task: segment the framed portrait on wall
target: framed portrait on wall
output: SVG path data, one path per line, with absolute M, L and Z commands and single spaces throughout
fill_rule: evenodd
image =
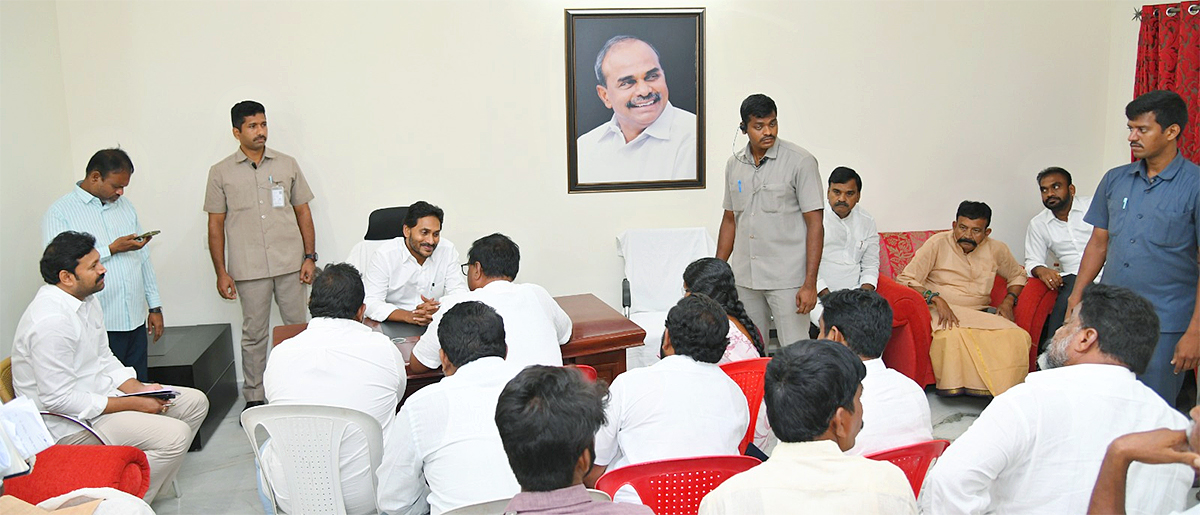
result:
M 569 9 L 565 11 L 566 31 L 568 193 L 705 188 L 704 132 L 704 8 L 681 9 Z

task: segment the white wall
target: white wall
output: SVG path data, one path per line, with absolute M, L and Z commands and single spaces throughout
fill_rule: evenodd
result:
M 51 2 L 0 1 L 0 174 L 0 324 L 0 357 L 9 356 L 16 324 L 36 289 L 42 284 L 37 264 L 43 250 L 40 219 L 47 206 L 66 191 L 73 180 L 82 179 L 85 162 L 76 163 L 71 160 L 55 5 Z
M 209 166 L 235 150 L 227 113 L 233 103 L 251 97 L 267 105 L 272 147 L 298 158 L 318 198 L 312 203 L 322 261 L 343 258 L 361 235 L 371 209 L 426 199 L 447 209 L 444 236 L 465 249 L 474 238 L 500 230 L 523 246 L 522 281 L 541 283 L 555 295 L 591 292 L 618 306 L 622 262 L 615 254 L 615 236 L 628 227 L 706 226 L 716 236 L 725 158 L 729 157 L 740 100 L 750 93 L 766 92 L 779 103 L 782 135 L 815 153 L 824 173 L 840 164 L 856 168 L 865 178 L 864 203 L 885 231 L 948 227 L 958 202 L 967 198 L 986 201 L 995 209 L 994 234 L 1022 255 L 1024 226 L 1039 206 L 1033 175 L 1044 166 L 1060 165 L 1074 172 L 1081 191 L 1090 193 L 1104 170 L 1125 161 L 1121 109 L 1131 96 L 1137 23 L 1128 21 L 1133 2 L 707 2 L 707 157 L 710 187 L 706 190 L 567 195 L 565 181 L 563 9 L 580 3 L 560 1 L 516 2 L 59 2 L 56 6 L 71 169 L 80 169 L 94 150 L 119 143 L 129 151 L 138 169 L 128 193 L 147 228 L 164 230 L 151 245 L 169 325 L 240 321 L 238 304 L 218 299 L 205 243 L 204 180 Z M 4 158 L 5 208 L 40 214 L 50 199 L 7 193 L 26 168 L 10 166 Z M 22 303 L 32 293 L 29 280 L 5 292 Z M 32 235 L 5 222 L 5 241 Z M 5 113 L 2 137 L 7 151 L 14 127 Z M 6 338 L 17 314 L 5 307 Z M 65 191 L 70 181 L 59 177 L 50 189 Z M 5 246 L 4 259 L 29 259 Z M 597 7 L 638 5 L 596 2 Z M 52 32 L 38 36 L 54 46 Z M 12 71 L 5 53 L 3 76 Z

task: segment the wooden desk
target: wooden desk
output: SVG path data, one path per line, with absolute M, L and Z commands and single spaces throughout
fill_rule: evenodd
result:
M 598 377 L 611 383 L 615 377 L 626 370 L 625 349 L 642 345 L 645 337 L 645 331 L 592 294 L 582 294 L 554 298 L 572 320 L 573 330 L 570 341 L 561 347 L 565 364 L 585 364 L 597 369 Z M 440 370 L 408 375 L 405 398 L 420 388 L 439 381 L 443 376 Z M 274 328 L 272 342 L 276 344 L 297 334 L 305 328 L 306 323 Z M 397 347 L 408 346 L 406 355 L 411 355 L 411 348 L 415 343 L 397 343 Z

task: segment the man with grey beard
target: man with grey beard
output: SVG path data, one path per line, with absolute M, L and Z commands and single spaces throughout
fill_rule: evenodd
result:
M 920 499 L 923 513 L 1084 513 L 1087 509 L 1092 489 L 1109 443 L 1119 435 L 1165 427 L 1182 431 L 1188 421 L 1134 375 L 1144 371 L 1158 338 L 1159 320 L 1150 302 L 1126 288 L 1089 284 L 1062 327 L 1055 334 L 1045 358 L 1046 370 L 1029 374 L 1025 381 L 995 398 L 975 422 L 937 462 L 928 475 Z M 1129 470 L 1126 506 L 1128 513 L 1166 513 L 1184 510 L 1184 495 L 1192 483 L 1193 473 L 1188 465 L 1135 465 Z

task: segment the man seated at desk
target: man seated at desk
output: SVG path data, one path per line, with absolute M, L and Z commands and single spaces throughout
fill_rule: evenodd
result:
M 428 325 L 440 306 L 438 299 L 446 295 L 467 292 L 467 287 L 457 270 L 460 256 L 450 240 L 441 241 L 440 236 L 444 215 L 443 210 L 425 201 L 419 201 L 409 206 L 403 222 L 403 235 L 381 245 L 370 258 L 364 274 L 366 317 L 379 322 L 399 322 L 423 326 Z
M 533 284 L 518 284 L 513 282 L 518 272 L 520 257 L 518 245 L 506 236 L 496 233 L 476 240 L 469 250 L 467 263 L 462 265 L 470 292 L 445 296 L 443 308 L 448 309 L 458 302 L 479 301 L 494 308 L 503 319 L 508 348 L 506 360 L 521 367 L 534 364 L 561 366 L 563 362 L 560 346 L 569 342 L 572 332 L 572 321 L 543 287 Z M 440 346 L 437 329 L 443 310 L 439 310 L 432 318 L 428 330 L 414 348 L 409 368 L 410 373 L 420 373 L 441 367 Z
M 264 375 L 265 396 L 270 404 L 313 404 L 349 408 L 368 414 L 378 421 L 385 435 L 393 423 L 397 406 L 405 390 L 404 362 L 400 351 L 387 337 L 362 324 L 364 310 L 362 280 L 357 270 L 348 263 L 329 264 L 313 281 L 309 307 L 312 319 L 304 331 L 275 347 L 269 356 Z M 360 430 L 350 429 L 344 437 L 338 456 L 345 514 L 374 513 L 376 509 L 367 440 Z M 277 503 L 283 511 L 289 512 L 298 492 L 286 484 L 283 463 L 268 441 L 262 453 L 262 466 L 273 487 Z

